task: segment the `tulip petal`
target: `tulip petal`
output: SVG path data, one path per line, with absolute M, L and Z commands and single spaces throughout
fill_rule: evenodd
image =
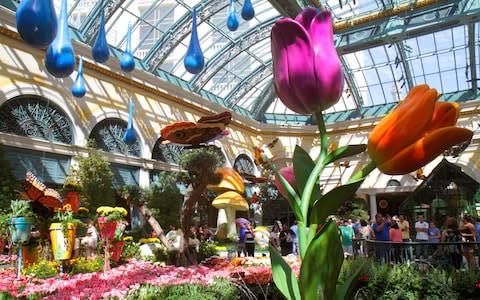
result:
M 467 129 L 450 126 L 438 129 L 429 134 L 403 150 L 389 160 L 377 166 L 379 170 L 386 174 L 395 175 L 405 174 L 416 170 L 428 163 L 450 147 L 469 140 L 473 137 L 473 132 Z
M 307 7 L 309 8 L 304 9 L 301 13 L 296 16 L 295 21 L 296 21 L 303 26 L 306 30 L 308 32 L 312 21 L 315 17 L 320 11 L 318 9 L 311 7 Z
M 432 120 L 426 131 L 428 133 L 436 129 L 444 127 L 453 126 L 455 125 L 457 120 L 459 116 L 460 109 L 460 105 L 455 102 L 437 102 L 435 105 L 435 109 L 432 118 Z
M 423 137 L 425 130 L 430 123 L 438 96 L 436 89 L 431 89 L 426 85 L 420 85 L 413 88 L 402 102 L 391 113 L 381 120 L 377 126 L 372 131 L 369 137 L 368 150 L 369 155 L 378 166 L 386 160 Z
M 317 82 L 317 90 L 321 93 L 322 105 L 321 109 L 324 110 L 335 104 L 340 98 L 343 91 L 344 83 L 344 75 L 341 63 L 335 48 L 333 36 L 333 26 L 330 11 L 324 11 L 319 13 L 318 13 L 312 21 L 309 30 L 310 37 L 315 57 L 314 65 Z
M 274 81 L 277 94 L 285 105 L 292 110 L 296 112 L 305 114 L 314 111 L 318 108 L 317 98 L 318 91 L 314 68 L 312 63 L 314 58 L 313 50 L 311 44 L 310 38 L 306 30 L 297 22 L 291 19 L 286 18 L 278 21 L 272 28 L 271 36 L 272 52 L 272 58 L 274 62 Z

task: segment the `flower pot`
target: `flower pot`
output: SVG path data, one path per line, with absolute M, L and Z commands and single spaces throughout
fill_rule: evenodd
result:
M 12 242 L 17 243 L 17 242 L 24 243 L 28 241 L 29 239 L 32 226 L 33 222 L 30 218 L 24 217 L 14 217 L 9 220 L 9 224 L 13 225 L 13 230 L 11 230 Z
M 111 260 L 115 262 L 118 262 L 121 256 L 124 244 L 124 241 L 116 241 L 111 244 L 110 249 Z
M 66 260 L 71 258 L 74 245 L 75 235 L 75 227 L 73 224 L 69 224 L 66 231 L 64 229 L 61 223 L 52 223 L 50 227 L 50 236 L 52 244 L 53 255 L 55 260 Z
M 34 247 L 30 246 L 22 246 L 23 266 L 25 268 L 37 262 L 38 260 L 39 253 L 41 249 L 41 247 L 37 246 Z
M 113 239 L 113 238 L 115 234 L 116 226 L 117 226 L 116 221 L 107 221 L 107 217 L 98 217 L 97 220 L 99 226 L 101 238 L 104 239 Z
M 77 213 L 80 206 L 80 193 L 75 191 L 70 191 L 66 193 L 66 198 L 64 201 L 64 205 L 69 204 L 70 204 L 71 208 L 73 213 Z

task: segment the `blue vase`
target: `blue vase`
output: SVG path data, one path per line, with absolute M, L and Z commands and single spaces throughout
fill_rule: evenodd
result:
M 251 0 L 245 0 L 244 3 L 241 14 L 242 18 L 247 21 L 252 19 L 255 15 L 255 13 Z
M 57 33 L 57 18 L 52 0 L 22 0 L 16 11 L 16 27 L 22 39 L 28 44 L 36 48 L 43 48 L 48 46 L 54 39 Z
M 70 37 L 68 25 L 67 0 L 62 0 L 60 14 L 59 13 L 58 24 L 59 26 L 57 34 L 54 40 L 49 46 L 45 55 L 45 65 L 49 73 L 56 77 L 61 78 L 69 76 L 74 71 L 75 63 L 75 58 L 73 48 Z
M 135 63 L 133 55 L 131 51 L 131 26 L 129 23 L 128 28 L 126 44 L 125 52 L 123 54 L 120 61 L 120 66 L 122 70 L 126 72 L 130 72 L 134 70 L 135 66 Z
M 107 42 L 105 30 L 104 12 L 102 9 L 100 19 L 99 30 L 96 41 L 95 42 L 93 47 L 92 48 L 92 55 L 93 59 L 97 62 L 102 63 L 106 62 L 109 58 L 110 54 L 108 44 Z
M 21 242 L 19 243 L 24 243 L 28 242 L 30 235 L 33 222 L 30 218 L 24 217 L 14 217 L 9 220 L 9 223 L 12 225 L 13 229 L 11 233 L 12 238 L 12 242 L 16 243 Z
M 84 59 L 80 58 L 79 63 L 77 74 L 73 85 L 71 91 L 73 96 L 79 98 L 83 97 L 86 93 L 85 80 L 83 74 L 83 60 Z
M 230 31 L 235 31 L 237 30 L 239 26 L 239 22 L 236 13 L 236 1 L 234 0 L 230 0 L 230 4 L 229 11 L 227 19 L 227 26 Z
M 134 128 L 133 127 L 133 103 L 132 98 L 130 98 L 129 105 L 129 116 L 127 128 L 123 137 L 123 141 L 127 144 L 134 144 L 136 141 L 137 140 Z
M 199 73 L 203 68 L 205 63 L 203 54 L 198 37 L 196 21 L 196 12 L 194 8 L 192 11 L 192 27 L 191 38 L 184 61 L 184 65 L 187 71 L 193 74 Z

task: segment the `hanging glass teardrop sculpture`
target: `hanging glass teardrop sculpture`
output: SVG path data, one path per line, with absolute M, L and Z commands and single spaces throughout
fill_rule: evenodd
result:
M 123 141 L 127 144 L 134 144 L 136 141 L 137 140 L 134 128 L 133 127 L 133 102 L 131 97 L 130 96 L 129 107 L 129 116 L 127 128 L 125 132 L 123 137 Z
M 58 19 L 58 31 L 55 38 L 48 48 L 45 57 L 45 65 L 49 73 L 56 77 L 61 78 L 69 76 L 73 72 L 75 65 L 75 60 L 73 48 L 70 37 L 68 25 L 67 0 L 62 0 L 60 12 Z
M 123 54 L 120 60 L 120 66 L 122 70 L 126 72 L 130 72 L 134 70 L 135 66 L 135 62 L 131 50 L 131 26 L 129 23 L 128 28 L 126 44 L 125 52 Z
M 16 27 L 22 39 L 28 44 L 36 48 L 43 48 L 48 46 L 55 38 L 57 31 L 57 18 L 52 0 L 22 0 L 16 11 Z
M 107 42 L 105 30 L 104 12 L 102 9 L 100 19 L 99 30 L 96 41 L 95 42 L 93 47 L 92 48 L 92 55 L 93 59 L 97 62 L 102 63 L 106 62 L 109 58 L 110 54 L 108 44 Z
M 241 15 L 244 20 L 250 20 L 255 16 L 255 12 L 251 0 L 245 0 L 244 3 L 242 10 Z
M 236 13 L 236 1 L 234 0 L 230 0 L 230 4 L 229 11 L 227 19 L 227 26 L 230 31 L 235 31 L 237 30 L 239 26 L 239 22 Z
M 192 11 L 192 27 L 191 38 L 184 61 L 184 65 L 187 71 L 193 74 L 196 74 L 203 70 L 204 64 L 204 58 L 203 54 L 198 37 L 196 21 L 196 11 L 194 8 Z
M 83 74 L 83 60 L 84 59 L 80 58 L 78 68 L 77 74 L 73 85 L 71 91 L 73 96 L 79 98 L 83 97 L 86 93 L 85 80 Z

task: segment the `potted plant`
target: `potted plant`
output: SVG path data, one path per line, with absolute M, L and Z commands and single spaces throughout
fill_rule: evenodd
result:
M 111 258 L 114 262 L 118 262 L 121 256 L 124 245 L 123 234 L 127 224 L 125 221 L 117 221 L 116 226 L 116 227 L 113 239 L 110 249 L 110 254 Z
M 11 200 L 11 212 L 9 220 L 12 242 L 17 243 L 17 242 L 24 243 L 28 241 L 30 236 L 31 229 L 33 224 L 33 219 L 35 215 L 31 209 L 29 201 L 23 200 Z
M 52 244 L 52 248 L 55 260 L 63 260 L 70 259 L 72 254 L 75 238 L 75 233 L 77 226 L 81 226 L 83 223 L 79 220 L 74 218 L 72 210 L 70 205 L 66 204 L 64 207 L 57 209 L 53 218 L 53 222 L 50 226 L 50 236 Z
M 75 170 L 70 169 L 68 174 L 63 185 L 62 190 L 65 196 L 64 204 L 69 204 L 71 207 L 73 212 L 76 214 L 80 206 L 80 197 L 81 185 L 79 177 L 77 175 Z

